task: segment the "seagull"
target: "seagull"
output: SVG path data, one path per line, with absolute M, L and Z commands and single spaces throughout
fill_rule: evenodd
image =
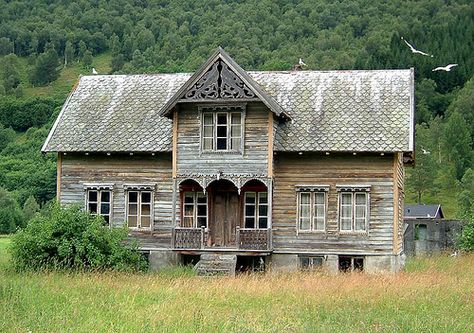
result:
M 299 60 L 299 63 L 298 63 L 301 67 L 306 66 L 308 65 L 304 63 L 301 57 Z
M 452 67 L 458 66 L 458 64 L 448 64 L 447 66 L 443 67 L 437 67 L 431 71 L 441 71 L 441 70 L 449 72 L 449 70 L 450 72 Z
M 425 155 L 430 154 L 430 151 L 428 151 L 422 148 L 423 155 L 424 153 Z
M 98 73 L 95 68 L 92 68 L 92 74 L 97 75 Z
M 424 52 L 420 51 L 416 49 L 409 43 L 405 40 L 403 36 L 401 38 L 408 46 L 412 52 L 413 53 L 417 53 L 422 55 L 427 56 L 433 57 L 433 55 L 430 55 Z

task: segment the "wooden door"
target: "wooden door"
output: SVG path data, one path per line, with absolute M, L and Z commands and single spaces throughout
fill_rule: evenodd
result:
M 238 207 L 239 205 L 238 194 L 234 192 L 214 192 L 213 209 L 213 220 L 210 226 L 210 230 L 213 240 L 213 245 L 216 246 L 226 247 L 235 246 L 235 238 L 236 228 L 238 224 L 239 216 L 239 211 Z

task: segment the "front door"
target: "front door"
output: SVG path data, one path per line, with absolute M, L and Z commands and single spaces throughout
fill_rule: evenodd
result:
M 235 234 L 239 219 L 239 198 L 237 192 L 215 191 L 213 197 L 213 209 L 212 220 L 209 227 L 210 227 L 211 238 L 214 246 L 227 247 L 235 246 Z

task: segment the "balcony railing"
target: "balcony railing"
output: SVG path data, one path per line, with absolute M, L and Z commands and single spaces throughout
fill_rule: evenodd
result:
M 236 227 L 236 240 L 234 248 L 238 250 L 265 251 L 271 250 L 271 229 L 251 229 Z M 203 227 L 199 228 L 177 227 L 173 229 L 173 236 L 174 248 L 177 249 L 196 250 L 208 248 L 207 240 L 208 234 L 208 230 Z M 218 248 L 213 246 L 212 246 L 212 248 Z

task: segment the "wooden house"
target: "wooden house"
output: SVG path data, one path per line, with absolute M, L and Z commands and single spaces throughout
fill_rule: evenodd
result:
M 57 152 L 57 195 L 62 204 L 79 203 L 92 213 L 103 215 L 111 227 L 127 225 L 131 236 L 139 239 L 142 251 L 148 253 L 152 268 L 158 268 L 192 260 L 213 262 L 214 267 L 239 267 L 262 262 L 276 270 L 311 269 L 320 266 L 331 271 L 353 269 L 397 271 L 403 264 L 403 222 L 404 166 L 413 162 L 414 138 L 414 70 L 328 71 L 245 71 L 220 47 L 195 73 L 139 75 L 95 75 L 82 77 L 66 101 L 43 147 L 42 152 Z

